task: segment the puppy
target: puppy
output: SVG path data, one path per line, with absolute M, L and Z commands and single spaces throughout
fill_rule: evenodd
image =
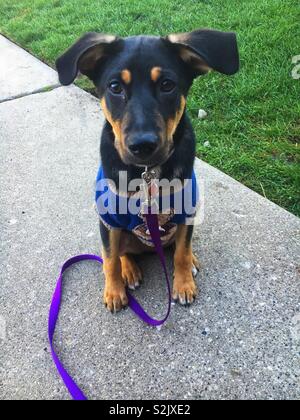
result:
M 141 179 L 145 168 L 154 172 L 157 179 L 179 179 L 184 186 L 186 181 L 190 179 L 195 202 L 195 176 L 193 172 L 196 144 L 194 132 L 186 112 L 186 99 L 194 79 L 212 70 L 228 75 L 234 75 L 239 70 L 239 60 L 236 36 L 232 33 L 203 29 L 189 33 L 175 34 L 164 37 L 141 36 L 122 38 L 111 35 L 88 33 L 79 40 L 57 60 L 56 65 L 62 85 L 69 85 L 74 81 L 79 72 L 89 77 L 95 84 L 106 120 L 101 139 L 101 165 L 97 181 L 110 180 L 114 186 L 108 185 L 99 188 L 96 198 L 100 200 L 108 189 L 110 195 L 118 196 L 120 184 L 120 172 L 127 175 L 127 187 L 133 179 Z M 100 217 L 100 228 L 103 250 L 105 283 L 104 302 L 110 311 L 117 312 L 128 304 L 126 286 L 132 289 L 138 287 L 142 279 L 142 272 L 131 255 L 153 249 L 142 214 L 131 217 L 122 216 L 116 211 L 110 211 Z M 192 271 L 194 266 L 199 267 L 192 248 L 193 226 L 187 222 L 188 214 L 175 214 L 171 208 L 169 213 L 162 215 L 160 224 L 165 247 L 175 243 L 173 299 L 184 305 L 189 305 L 195 300 L 197 290 Z

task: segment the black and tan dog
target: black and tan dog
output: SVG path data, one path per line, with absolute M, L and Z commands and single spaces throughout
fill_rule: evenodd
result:
M 176 34 L 165 37 L 142 36 L 123 38 L 97 33 L 87 33 L 56 61 L 61 84 L 70 85 L 80 71 L 95 83 L 106 119 L 101 142 L 101 160 L 106 177 L 114 181 L 118 186 L 118 175 L 120 171 L 128 171 L 128 180 L 140 178 L 145 166 L 159 168 L 160 178 L 169 179 L 178 178 L 182 181 L 191 177 L 195 156 L 195 136 L 186 112 L 186 99 L 194 78 L 214 70 L 230 76 L 238 71 L 239 61 L 236 37 L 234 33 L 229 33 L 205 29 L 183 34 Z M 120 229 L 109 229 L 100 222 L 103 247 L 104 267 L 106 282 L 104 300 L 109 310 L 116 311 L 127 305 L 126 285 L 133 288 L 140 284 L 142 273 L 130 254 L 138 251 L 131 234 Z M 193 302 L 197 292 L 196 286 L 192 273 L 192 266 L 197 263 L 192 250 L 193 226 L 180 225 L 177 230 L 175 241 L 176 246 L 173 294 L 174 299 L 185 305 Z

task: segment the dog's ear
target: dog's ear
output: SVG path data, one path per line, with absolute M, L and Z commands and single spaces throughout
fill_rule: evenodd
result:
M 189 65 L 196 76 L 207 73 L 210 70 L 214 70 L 227 75 L 235 74 L 239 69 L 239 57 L 236 34 L 231 32 L 224 32 L 206 29 L 201 29 L 193 32 L 180 34 L 173 34 L 166 37 L 165 39 L 175 47 L 183 61 Z
M 64 54 L 57 59 L 56 63 L 56 67 L 59 75 L 59 79 L 62 85 L 68 85 L 72 83 L 77 76 L 79 71 L 90 78 L 93 79 L 95 67 L 98 61 L 109 53 L 109 49 L 113 49 L 113 45 L 121 39 L 116 37 L 117 36 L 95 33 L 87 33 L 70 47 Z

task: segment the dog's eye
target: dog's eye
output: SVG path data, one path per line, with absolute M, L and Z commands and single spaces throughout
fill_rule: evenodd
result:
M 114 81 L 110 83 L 109 87 L 110 91 L 114 94 L 119 95 L 123 93 L 123 88 L 120 82 L 116 81 Z
M 162 92 L 166 92 L 166 93 L 170 92 L 174 90 L 176 86 L 175 82 L 169 79 L 166 79 L 161 82 L 160 88 Z

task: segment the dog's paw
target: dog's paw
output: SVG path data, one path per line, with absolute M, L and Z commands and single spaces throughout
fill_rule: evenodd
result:
M 193 265 L 197 271 L 198 272 L 199 272 L 201 268 L 201 264 L 196 256 L 193 253 Z
M 185 273 L 175 274 L 174 280 L 173 293 L 173 300 L 185 306 L 189 306 L 194 302 L 197 295 L 197 287 L 192 273 L 191 271 Z
M 104 292 L 104 303 L 108 310 L 113 313 L 117 313 L 128 305 L 128 300 L 125 287 L 123 283 L 120 280 L 120 284 L 109 285 L 111 286 L 106 285 Z
M 122 275 L 123 280 L 128 288 L 132 290 L 134 290 L 139 287 L 142 280 L 142 272 L 141 270 L 133 258 L 129 256 L 123 256 L 125 257 L 121 257 Z

